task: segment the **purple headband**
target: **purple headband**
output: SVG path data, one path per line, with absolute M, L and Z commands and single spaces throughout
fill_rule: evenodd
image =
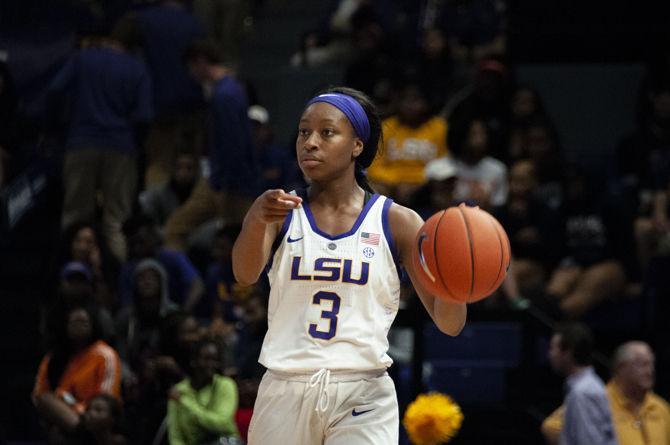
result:
M 350 96 L 339 93 L 326 93 L 317 96 L 311 99 L 306 106 L 307 107 L 316 102 L 324 102 L 334 106 L 344 113 L 350 122 L 357 136 L 366 144 L 370 136 L 370 125 L 366 114 L 359 102 Z

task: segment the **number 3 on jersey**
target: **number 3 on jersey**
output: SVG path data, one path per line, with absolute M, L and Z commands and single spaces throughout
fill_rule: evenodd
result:
M 321 318 L 328 320 L 329 324 L 327 331 L 318 330 L 318 325 L 314 323 L 309 325 L 309 333 L 312 337 L 325 340 L 329 340 L 334 337 L 337 331 L 337 324 L 338 320 L 337 316 L 339 312 L 341 298 L 336 293 L 324 291 L 319 291 L 313 297 L 312 304 L 322 305 L 320 304 L 324 301 L 331 301 L 331 310 L 323 310 L 321 313 Z

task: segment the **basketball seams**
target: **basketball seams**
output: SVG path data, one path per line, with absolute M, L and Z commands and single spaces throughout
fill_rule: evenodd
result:
M 457 207 L 465 226 L 465 231 L 467 239 L 469 244 L 471 272 L 470 289 L 469 295 L 467 301 L 469 302 L 472 297 L 474 291 L 475 279 L 475 270 L 474 251 L 474 247 L 472 239 L 470 232 L 470 226 L 467 218 L 461 206 Z
M 417 255 L 411 259 L 419 266 L 423 266 L 424 270 L 419 269 L 422 281 L 428 275 L 431 281 L 426 281 L 427 289 L 436 292 L 434 296 L 465 303 L 473 303 L 488 296 L 499 287 L 504 280 L 509 266 L 511 253 L 509 240 L 503 228 L 493 216 L 481 209 L 468 207 L 462 204 L 436 213 L 427 220 L 419 234 L 419 239 L 425 240 L 418 243 Z M 426 245 L 426 241 L 433 244 L 432 248 Z M 425 263 L 420 259 L 425 255 Z
M 442 223 L 447 212 L 446 210 L 443 210 L 439 220 L 435 226 L 433 234 L 433 251 L 437 272 L 443 287 L 447 292 L 451 298 L 454 298 L 454 294 L 452 293 L 442 275 L 438 253 L 437 250 L 437 238 L 440 232 L 439 228 L 441 223 Z
M 500 233 L 496 225 L 491 217 L 488 217 L 488 223 L 492 226 L 500 245 L 500 263 L 499 267 L 498 272 L 495 279 L 487 291 L 483 294 L 483 298 L 491 294 L 497 287 L 501 272 L 503 269 L 505 259 L 503 241 Z

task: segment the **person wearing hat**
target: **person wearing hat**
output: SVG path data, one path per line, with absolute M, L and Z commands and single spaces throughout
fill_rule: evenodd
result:
M 261 188 L 265 189 L 302 187 L 305 183 L 295 165 L 295 160 L 291 148 L 284 144 L 276 143 L 270 120 L 270 116 L 266 108 L 260 105 L 251 105 L 248 111 L 256 153 L 256 157 L 259 161 Z
M 458 170 L 455 162 L 451 157 L 445 156 L 434 160 L 428 163 L 423 171 L 427 182 L 413 195 L 411 207 L 415 209 L 425 220 L 438 211 L 456 204 L 454 193 L 458 175 Z
M 106 341 L 112 341 L 115 335 L 114 321 L 110 311 L 98 303 L 96 296 L 96 281 L 93 271 L 86 263 L 79 261 L 69 261 L 60 269 L 57 295 L 46 307 L 40 325 L 41 332 L 46 333 L 54 330 L 64 312 L 76 306 L 90 306 L 100 328 L 101 338 Z

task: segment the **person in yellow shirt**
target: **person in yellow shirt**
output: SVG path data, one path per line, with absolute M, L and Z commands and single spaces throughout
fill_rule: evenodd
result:
M 433 113 L 428 92 L 420 84 L 410 82 L 403 87 L 399 97 L 396 115 L 383 120 L 384 144 L 381 156 L 376 158 L 367 173 L 372 186 L 378 192 L 391 197 L 401 204 L 407 204 L 412 194 L 426 182 L 424 171 L 426 163 L 449 154 L 447 147 L 447 123 L 445 119 Z
M 639 444 L 650 445 L 670 445 L 670 405 L 663 399 L 653 392 L 655 377 L 654 354 L 648 344 L 640 341 L 631 341 L 620 346 L 615 353 L 613 361 L 613 377 L 606 387 L 612 411 L 615 429 L 621 445 L 635 445 Z
M 652 391 L 655 378 L 654 355 L 648 344 L 640 341 L 631 341 L 621 345 L 615 352 L 612 365 L 612 378 L 607 385 L 606 389 L 612 413 L 615 430 L 620 445 L 670 445 L 670 406 L 667 402 Z M 542 424 L 542 431 L 548 444 L 557 444 L 562 425 L 563 405 L 548 417 Z

